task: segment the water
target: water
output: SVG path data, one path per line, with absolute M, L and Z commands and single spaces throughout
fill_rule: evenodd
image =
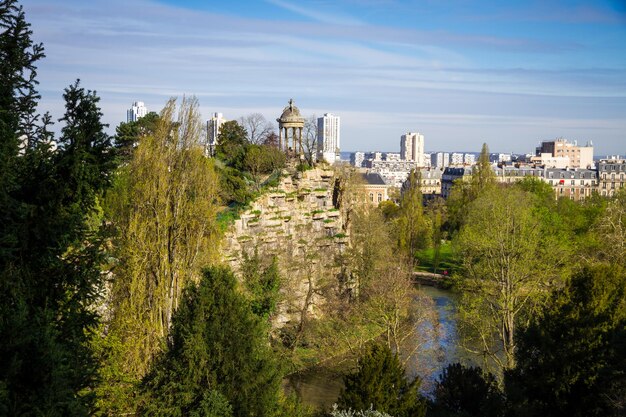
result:
M 458 333 L 455 318 L 455 311 L 457 303 L 457 295 L 449 291 L 427 286 L 420 286 L 423 293 L 431 299 L 435 320 L 434 326 L 425 324 L 417 326 L 412 344 L 423 341 L 417 352 L 406 364 L 407 374 L 412 378 L 418 375 L 422 378 L 422 391 L 427 394 L 432 388 L 442 369 L 448 364 L 460 361 L 464 363 L 474 364 L 475 360 L 458 346 Z M 295 391 L 304 403 L 319 408 L 328 409 L 335 403 L 343 386 L 341 376 L 324 369 L 315 369 L 290 377 L 287 383 L 288 389 Z

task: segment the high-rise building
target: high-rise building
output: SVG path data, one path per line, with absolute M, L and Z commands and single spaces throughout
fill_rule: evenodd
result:
M 409 132 L 401 136 L 401 159 L 404 160 L 413 161 L 417 162 L 420 166 L 423 165 L 424 159 L 424 136 L 419 133 L 413 133 Z
M 456 152 L 451 154 L 450 165 L 453 166 L 462 166 L 464 163 L 464 153 L 460 153 Z
M 318 136 L 318 158 L 322 159 L 331 164 L 340 159 L 340 117 L 334 115 L 330 113 L 326 113 L 323 117 L 318 118 L 317 122 Z
M 436 153 L 432 153 L 431 156 L 431 166 L 437 168 L 444 168 L 450 165 L 450 154 L 446 152 L 438 152 Z
M 145 116 L 149 112 L 145 106 L 144 102 L 137 101 L 132 104 L 131 108 L 127 110 L 127 122 L 134 122 Z
M 224 118 L 222 113 L 216 113 L 207 121 L 207 142 L 205 152 L 208 156 L 213 156 L 215 153 L 215 148 L 218 143 L 218 137 L 221 125 L 228 120 L 224 119 Z

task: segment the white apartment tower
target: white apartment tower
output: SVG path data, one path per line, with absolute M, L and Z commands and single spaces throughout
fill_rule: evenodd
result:
M 400 154 L 402 160 L 415 161 L 421 167 L 424 163 L 424 136 L 418 132 L 419 133 L 413 133 L 409 132 L 401 136 L 401 150 Z
M 224 119 L 224 118 L 222 113 L 215 112 L 212 116 L 207 122 L 207 144 L 205 152 L 208 156 L 213 156 L 215 153 L 215 148 L 218 143 L 218 137 L 221 125 L 228 120 Z
M 318 142 L 317 146 L 318 150 L 318 158 L 322 159 L 331 164 L 339 160 L 340 158 L 340 117 L 334 115 L 330 113 L 326 113 L 323 117 L 318 118 L 317 122 L 318 136 Z
M 144 103 L 145 102 L 137 101 L 133 103 L 131 108 L 127 110 L 127 122 L 135 122 L 146 115 L 148 111 Z

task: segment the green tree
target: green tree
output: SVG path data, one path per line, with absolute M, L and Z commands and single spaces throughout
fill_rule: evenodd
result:
M 111 332 L 118 337 L 126 349 L 123 369 L 136 378 L 143 376 L 153 356 L 161 350 L 170 327 L 172 314 L 177 308 L 183 288 L 200 277 L 200 267 L 215 259 L 219 232 L 216 220 L 218 205 L 218 179 L 211 159 L 206 158 L 200 145 L 202 128 L 197 99 L 183 99 L 178 109 L 175 100 L 170 100 L 162 111 L 154 134 L 142 138 L 129 163 L 119 174 L 116 184 L 120 187 L 114 190 L 116 205 L 112 210 L 114 223 L 118 230 L 115 254 L 119 261 L 113 281 L 111 307 L 112 311 Z
M 473 197 L 476 198 L 484 189 L 494 185 L 496 180 L 494 172 L 491 166 L 489 150 L 487 143 L 483 143 L 479 157 L 476 165 L 473 167 L 471 184 Z
M 606 262 L 626 266 L 626 189 L 621 189 L 612 200 L 608 202 L 606 208 L 602 213 L 598 215 L 596 223 L 592 227 L 592 239 L 597 240 L 595 252 L 596 257 Z
M 126 162 L 130 159 L 133 150 L 137 145 L 141 137 L 155 134 L 159 116 L 156 112 L 150 112 L 143 117 L 136 121 L 126 122 L 120 123 L 116 128 L 115 145 L 120 162 Z
M 446 366 L 435 385 L 433 401 L 428 410 L 428 415 L 436 417 L 492 417 L 503 416 L 505 411 L 505 403 L 503 395 L 493 374 L 483 372 L 480 367 L 467 367 L 457 363 Z
M 418 170 L 412 170 L 408 177 L 405 190 L 401 197 L 396 225 L 398 240 L 398 247 L 406 254 L 407 258 L 414 262 L 417 250 L 425 248 L 429 246 L 432 240 L 432 227 L 428 218 L 424 215 L 422 194 L 421 191 L 421 176 Z
M 514 367 L 516 343 L 514 337 L 516 326 L 527 319 L 532 312 L 545 300 L 549 286 L 560 278 L 560 269 L 567 259 L 568 252 L 563 249 L 557 240 L 546 234 L 544 226 L 534 210 L 534 200 L 531 195 L 515 188 L 503 187 L 491 187 L 470 205 L 466 223 L 457 236 L 456 243 L 463 260 L 463 277 L 460 282 L 463 293 L 459 309 L 461 324 L 467 331 L 469 342 L 466 347 L 477 353 L 484 353 L 502 369 Z
M 245 147 L 245 154 L 243 162 L 243 167 L 251 174 L 257 192 L 260 191 L 261 181 L 261 174 L 269 174 L 276 170 L 279 170 L 283 168 L 285 163 L 285 154 L 276 148 L 264 145 L 256 145 L 252 144 Z
M 248 139 L 247 140 L 248 134 L 245 128 L 235 121 L 228 121 L 221 125 L 218 137 L 218 143 L 216 147 L 216 157 L 225 162 L 229 166 L 241 170 L 244 168 L 243 163 L 245 155 L 245 146 L 249 144 Z
M 255 252 L 251 258 L 244 254 L 244 261 L 242 267 L 244 284 L 250 294 L 252 311 L 258 316 L 267 320 L 272 316 L 275 311 L 279 297 L 280 284 L 281 280 L 276 256 L 272 257 L 271 261 L 268 266 L 263 266 L 260 256 Z
M 205 270 L 199 284 L 189 286 L 175 315 L 168 350 L 155 364 L 143 383 L 144 401 L 142 410 L 144 414 L 169 416 L 186 415 L 199 410 L 207 393 L 214 391 L 228 401 L 234 416 L 271 416 L 277 410 L 278 396 L 281 381 L 277 366 L 267 341 L 267 329 L 260 319 L 252 312 L 244 296 L 237 291 L 235 278 L 232 272 L 225 268 L 218 267 Z
M 0 191 L 0 331 L 0 413 L 7 415 L 89 415 L 92 399 L 89 393 L 95 374 L 95 362 L 89 347 L 89 341 L 97 325 L 97 315 L 93 308 L 101 289 L 101 247 L 94 218 L 98 216 L 98 198 L 108 185 L 113 156 L 109 137 L 104 133 L 97 95 L 74 84 L 65 90 L 65 113 L 57 151 L 51 150 L 53 137 L 47 129 L 51 119 L 46 115 L 40 124 L 35 110 L 39 97 L 36 91 L 36 61 L 43 57 L 43 47 L 32 43 L 30 26 L 16 1 L 0 1 Z
M 487 144 L 484 142 L 476 165 L 472 169 L 471 179 L 467 181 L 460 179 L 455 182 L 447 202 L 449 217 L 449 231 L 452 233 L 456 232 L 466 223 L 468 212 L 468 206 L 475 200 L 485 191 L 493 187 L 496 182 L 495 174 L 491 166 L 489 158 L 489 150 Z
M 626 274 L 622 266 L 595 265 L 585 267 L 570 280 L 565 288 L 555 292 L 547 309 L 533 317 L 529 326 L 518 332 L 517 367 L 506 374 L 506 387 L 516 415 L 523 416 L 598 416 L 623 415 L 626 405 Z
M 380 412 L 387 413 L 396 417 L 425 416 L 425 403 L 418 392 L 421 381 L 417 378 L 411 382 L 406 379 L 405 372 L 398 359 L 387 346 L 374 344 L 370 346 L 359 360 L 358 369 L 344 378 L 345 388 L 341 393 L 337 403 L 341 409 L 367 410 L 372 408 Z

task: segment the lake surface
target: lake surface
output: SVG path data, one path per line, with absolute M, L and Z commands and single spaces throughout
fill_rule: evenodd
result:
M 457 295 L 450 291 L 428 286 L 420 286 L 421 290 L 432 300 L 436 315 L 435 326 L 416 327 L 413 343 L 419 340 L 421 346 L 417 352 L 406 364 L 407 374 L 412 378 L 418 375 L 423 379 L 422 391 L 427 394 L 431 391 L 436 380 L 445 366 L 458 361 L 467 364 L 475 364 L 476 360 L 460 348 L 458 341 L 459 336 L 455 319 L 455 311 L 457 304 Z M 314 369 L 303 373 L 291 376 L 286 385 L 297 394 L 305 404 L 326 409 L 330 408 L 336 401 L 343 386 L 341 375 L 322 369 Z

